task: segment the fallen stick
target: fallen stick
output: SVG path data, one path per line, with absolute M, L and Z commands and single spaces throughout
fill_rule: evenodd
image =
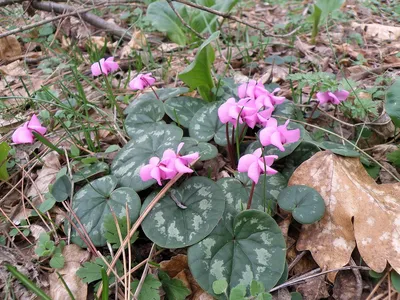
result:
M 110 3 L 102 3 L 92 7 L 79 10 L 69 5 L 63 3 L 45 2 L 33 1 L 31 4 L 32 8 L 40 10 L 49 12 L 53 12 L 60 15 L 53 18 L 11 30 L 0 34 L 0 38 L 1 38 L 31 29 L 63 18 L 73 16 L 79 16 L 82 20 L 95 27 L 101 29 L 105 30 L 113 35 L 128 41 L 130 40 L 132 36 L 128 30 L 121 27 L 116 24 L 107 22 L 103 19 L 89 12 L 91 10 L 98 8 L 104 7 L 110 5 Z M 24 2 L 19 0 L 0 0 L 0 6 L 5 6 L 2 4 L 6 3 L 10 4 Z

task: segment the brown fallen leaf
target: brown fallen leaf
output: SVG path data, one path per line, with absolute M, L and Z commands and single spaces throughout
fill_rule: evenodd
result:
M 356 300 L 361 299 L 362 287 L 362 282 L 358 282 L 356 276 L 352 270 L 346 270 L 340 272 L 336 278 L 335 283 L 333 289 L 333 298 L 337 300 Z
M 27 196 L 35 198 L 40 194 L 44 194 L 49 191 L 49 185 L 54 182 L 57 174 L 61 168 L 59 160 L 59 154 L 53 151 L 46 155 L 43 159 L 44 164 L 41 170 L 37 171 L 37 179 L 35 180 L 35 184 L 32 184 L 28 192 Z
M 0 39 L 0 60 L 4 60 L 6 61 L 13 57 L 21 55 L 22 51 L 21 46 L 17 39 L 14 35 L 12 35 Z
M 400 36 L 400 27 L 382 25 L 380 24 L 361 24 L 356 22 L 352 22 L 351 25 L 353 28 L 357 28 L 361 27 L 362 30 L 367 38 L 372 38 L 378 41 L 393 40 L 393 41 L 397 40 Z
M 328 286 L 325 280 L 325 276 L 320 276 L 307 280 L 303 283 L 299 284 L 296 290 L 302 294 L 304 300 L 315 300 L 329 297 Z
M 5 66 L 0 66 L 0 75 L 2 72 L 2 74 L 11 76 L 15 77 L 22 76 L 26 76 L 28 75 L 26 70 L 25 70 L 23 61 L 21 60 L 17 60 Z
M 298 167 L 289 180 L 289 185 L 306 185 L 317 190 L 325 200 L 326 210 L 324 217 L 317 223 L 303 226 L 296 246 L 299 251 L 310 250 L 317 264 L 323 269 L 334 269 L 339 268 L 347 264 L 356 245 L 362 257 L 367 265 L 376 272 L 383 272 L 388 262 L 396 271 L 400 273 L 400 183 L 379 185 L 371 178 L 363 167 L 358 158 L 353 158 L 338 156 L 329 151 L 323 151 L 316 154 Z M 330 273 L 328 277 L 330 281 L 334 281 L 336 273 Z
M 71 244 L 64 247 L 63 251 L 63 255 L 65 259 L 65 264 L 63 268 L 57 271 L 63 278 L 66 284 L 69 288 L 76 300 L 87 300 L 87 284 L 83 283 L 81 279 L 75 274 L 81 266 L 81 262 L 89 260 L 90 252 L 83 250 L 78 246 L 73 244 Z M 63 283 L 58 277 L 57 273 L 53 272 L 49 277 L 50 285 L 50 296 L 52 299 L 63 300 L 67 300 L 71 299 Z

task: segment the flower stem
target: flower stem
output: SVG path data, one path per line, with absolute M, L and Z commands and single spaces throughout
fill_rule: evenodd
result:
M 235 151 L 234 147 L 235 143 L 235 131 L 236 131 L 235 127 L 232 127 L 231 142 L 231 151 L 232 159 L 231 164 L 234 170 L 235 169 L 236 169 Z
M 231 163 L 232 168 L 235 169 L 236 169 L 236 164 L 234 160 L 232 145 L 230 142 L 229 131 L 229 123 L 226 123 L 226 132 L 227 148 L 229 159 Z
M 158 100 L 160 100 L 160 99 L 158 95 L 154 89 L 144 77 L 143 79 L 148 85 L 151 89 Z
M 247 205 L 247 209 L 251 209 L 250 208 L 252 204 L 252 202 L 255 186 L 255 182 L 253 181 L 249 197 Z
M 312 119 L 313 115 L 317 109 L 319 105 L 319 103 L 318 101 L 317 105 L 315 105 L 308 119 L 307 118 L 307 123 L 310 123 Z

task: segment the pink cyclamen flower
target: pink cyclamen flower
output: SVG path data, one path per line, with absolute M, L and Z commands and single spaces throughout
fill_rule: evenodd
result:
M 300 138 L 300 129 L 288 130 L 287 127 L 289 120 L 286 121 L 284 125 L 278 126 L 277 120 L 271 117 L 266 123 L 266 127 L 260 131 L 259 140 L 263 146 L 273 145 L 277 147 L 281 151 L 285 151 L 283 144 L 288 143 L 292 143 L 298 141 Z
M 276 88 L 272 93 L 267 90 L 258 96 L 256 101 L 260 103 L 259 105 L 263 104 L 262 105 L 267 107 L 272 105 L 272 106 L 281 104 L 284 102 L 285 98 L 286 97 L 279 97 L 274 94 L 280 91 L 280 88 Z
M 152 73 L 149 73 L 145 74 L 140 74 L 134 78 L 134 79 L 129 82 L 129 87 L 133 90 L 142 90 L 147 87 L 153 85 L 156 80 L 153 76 L 152 78 Z
M 230 122 L 235 128 L 237 125 L 237 123 L 242 124 L 245 122 L 249 127 L 254 128 L 255 124 L 259 123 L 258 118 L 258 110 L 253 99 L 247 98 L 242 99 L 237 102 L 234 98 L 229 98 L 225 103 L 220 106 L 218 110 L 218 114 L 220 121 L 224 124 Z
M 258 148 L 252 154 L 248 154 L 243 156 L 239 159 L 238 168 L 238 172 L 247 172 L 250 179 L 256 184 L 257 184 L 261 173 L 262 174 L 265 173 L 269 175 L 277 174 L 277 171 L 271 167 L 274 161 L 279 156 L 273 155 L 262 156 L 262 149 Z
M 170 170 L 175 170 L 177 174 L 178 173 L 191 173 L 194 171 L 188 167 L 189 165 L 199 157 L 199 153 L 197 152 L 190 154 L 182 156 L 179 153 L 182 148 L 184 144 L 185 143 L 180 143 L 178 146 L 176 153 L 171 149 L 168 149 L 164 151 L 162 159 L 162 163 L 165 164 L 166 168 Z M 175 176 L 175 174 L 171 177 L 171 178 Z
M 91 65 L 91 71 L 93 76 L 98 76 L 102 74 L 104 74 L 106 75 L 115 71 L 118 70 L 119 66 L 117 62 L 114 62 L 114 57 L 110 57 L 106 59 L 103 58 L 99 60 L 101 61 L 95 63 Z
M 16 129 L 12 136 L 12 139 L 13 143 L 18 144 L 32 144 L 34 140 L 34 136 L 32 132 L 34 131 L 42 135 L 46 133 L 47 129 L 45 127 L 41 126 L 41 124 L 39 120 L 36 115 L 33 115 L 30 121 L 27 122 L 23 124 L 23 125 Z
M 256 99 L 257 98 L 262 94 L 269 91 L 267 91 L 262 83 L 255 80 L 251 80 L 247 83 L 241 84 L 238 88 L 238 94 L 239 98 L 244 98 L 248 97 L 252 99 Z
M 157 181 L 160 186 L 162 185 L 161 180 L 172 179 L 176 174 L 181 173 L 191 173 L 194 171 L 188 167 L 188 166 L 199 157 L 199 153 L 197 152 L 183 156 L 179 155 L 179 151 L 183 148 L 184 143 L 180 143 L 176 153 L 172 149 L 168 149 L 164 151 L 163 156 L 161 160 L 157 157 L 152 157 L 147 165 L 143 166 L 140 170 L 140 176 L 143 181 L 147 181 L 153 179 Z
M 330 102 L 333 104 L 337 105 L 346 100 L 350 93 L 348 91 L 344 90 L 338 90 L 334 92 L 327 91 L 325 92 L 319 92 L 316 94 L 318 101 L 319 99 L 319 104 L 324 104 Z

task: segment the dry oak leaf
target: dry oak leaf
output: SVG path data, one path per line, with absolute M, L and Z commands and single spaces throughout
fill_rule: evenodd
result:
M 13 57 L 18 56 L 22 54 L 22 51 L 21 46 L 17 39 L 14 35 L 12 35 L 0 39 L 0 60 L 4 60 L 6 61 Z M 0 32 L 2 31 L 1 29 Z
M 81 279 L 75 274 L 81 266 L 81 262 L 87 261 L 90 257 L 90 252 L 83 250 L 78 246 L 73 244 L 71 244 L 64 247 L 63 251 L 63 255 L 65 259 L 65 264 L 63 268 L 58 271 L 62 276 L 68 287 L 76 300 L 87 300 L 87 284 L 83 283 Z M 67 300 L 71 299 L 64 285 L 58 276 L 56 272 L 49 275 L 50 285 L 50 295 L 52 299 L 63 300 Z
M 298 167 L 289 180 L 289 185 L 305 185 L 313 188 L 318 191 L 325 200 L 326 210 L 324 217 L 318 222 L 310 225 L 303 225 L 297 245 L 299 251 L 310 250 L 314 259 L 322 269 L 333 269 L 340 268 L 348 263 L 356 244 L 362 257 L 367 265 L 376 272 L 383 272 L 388 262 L 396 271 L 400 273 L 400 183 L 386 184 L 377 185 L 363 167 L 358 158 L 353 158 L 338 156 L 329 151 L 317 153 Z M 333 282 L 337 273 L 330 273 L 327 278 Z
M 400 27 L 382 25 L 380 24 L 361 24 L 356 22 L 352 22 L 351 25 L 354 29 L 355 28 L 361 27 L 364 33 L 367 38 L 372 38 L 378 41 L 392 40 L 393 41 L 397 40 L 400 36 Z

